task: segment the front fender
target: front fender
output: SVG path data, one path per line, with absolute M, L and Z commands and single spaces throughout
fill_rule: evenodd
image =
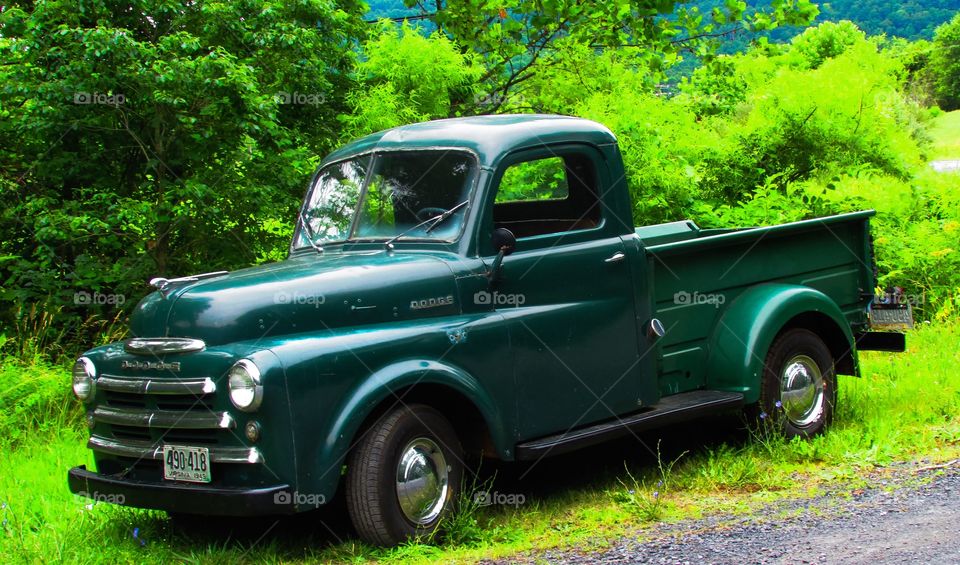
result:
M 846 341 L 847 350 L 853 352 L 854 338 L 848 322 L 835 302 L 820 291 L 804 286 L 784 284 L 763 284 L 746 290 L 731 304 L 718 322 L 711 339 L 707 364 L 707 389 L 741 392 L 747 405 L 759 401 L 761 376 L 766 355 L 776 336 L 789 322 L 798 316 L 814 313 L 830 320 Z
M 450 388 L 470 400 L 483 416 L 495 448 L 501 458 L 509 458 L 511 453 L 508 437 L 504 432 L 498 407 L 478 381 L 464 370 L 443 362 L 427 360 L 406 360 L 382 368 L 360 383 L 340 405 L 326 437 L 320 446 L 319 461 L 336 461 L 341 459 L 354 443 L 354 437 L 362 424 L 379 404 L 396 396 L 402 398 L 401 390 L 416 385 L 436 384 Z
M 493 449 L 504 459 L 511 459 L 515 414 L 506 412 L 514 405 L 511 401 L 514 390 L 508 336 L 499 315 L 486 314 L 451 318 L 437 318 L 372 327 L 366 327 L 264 340 L 261 345 L 273 351 L 284 364 L 288 382 L 287 394 L 293 425 L 289 432 L 295 436 L 299 487 L 302 492 L 319 493 L 329 500 L 336 492 L 346 454 L 356 441 L 360 428 L 381 403 L 413 385 L 429 385 L 437 389 L 441 387 L 472 403 L 488 430 Z

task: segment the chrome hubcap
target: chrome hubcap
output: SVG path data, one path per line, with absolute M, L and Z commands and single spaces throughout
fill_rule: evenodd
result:
M 403 448 L 397 468 L 396 481 L 396 490 L 400 506 L 405 516 L 414 523 L 424 525 L 431 523 L 440 515 L 446 501 L 448 492 L 448 468 L 442 452 L 435 442 L 427 438 L 415 438 Z
M 813 359 L 805 355 L 797 355 L 789 360 L 784 366 L 781 376 L 781 389 L 780 394 L 783 410 L 788 420 L 795 425 L 801 427 L 809 425 L 819 419 L 824 408 L 824 381 L 819 367 Z

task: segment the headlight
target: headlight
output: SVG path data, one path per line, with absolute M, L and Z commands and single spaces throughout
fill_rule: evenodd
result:
M 73 368 L 72 375 L 72 386 L 74 393 L 78 399 L 84 402 L 88 402 L 94 397 L 96 382 L 96 370 L 94 364 L 89 358 L 81 357 L 76 362 Z
M 260 371 L 252 361 L 243 358 L 233 366 L 229 373 L 229 389 L 231 401 L 238 409 L 249 412 L 255 411 L 261 404 L 263 393 L 263 389 L 261 384 Z

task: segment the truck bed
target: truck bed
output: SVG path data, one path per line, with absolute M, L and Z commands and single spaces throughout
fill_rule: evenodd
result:
M 667 332 L 660 342 L 661 365 L 660 394 L 665 395 L 697 389 L 704 385 L 708 338 L 728 306 L 747 288 L 764 283 L 784 283 L 808 286 L 824 293 L 838 305 L 851 326 L 865 326 L 875 278 L 868 223 L 874 212 L 866 211 L 775 226 L 732 230 L 702 230 L 690 221 L 639 228 L 635 232 L 643 243 L 647 254 L 647 270 L 655 316 L 663 322 Z

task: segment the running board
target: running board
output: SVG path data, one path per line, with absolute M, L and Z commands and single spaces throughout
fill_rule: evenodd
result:
M 585 447 L 597 444 L 632 433 L 636 433 L 742 407 L 743 394 L 719 391 L 699 390 L 665 397 L 645 411 L 560 434 L 545 437 L 516 445 L 516 457 L 520 460 L 529 460 L 566 453 Z

